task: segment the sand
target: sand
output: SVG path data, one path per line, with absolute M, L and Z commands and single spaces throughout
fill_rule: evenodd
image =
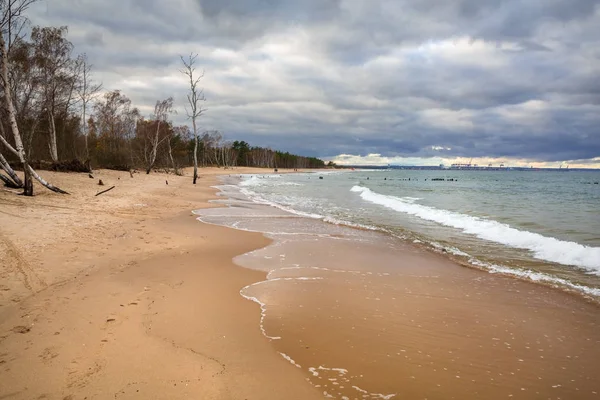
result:
M 214 198 L 215 175 L 230 172 L 216 169 L 203 169 L 199 184 L 194 187 L 188 177 L 159 174 L 129 176 L 127 172 L 97 171 L 93 180 L 85 174 L 44 173 L 46 178 L 70 192 L 72 196 L 61 196 L 36 188 L 39 195 L 32 199 L 19 197 L 4 190 L 0 195 L 0 398 L 21 399 L 174 399 L 223 399 L 320 398 L 320 393 L 305 381 L 305 376 L 274 351 L 259 329 L 260 306 L 241 297 L 238 290 L 246 285 L 264 279 L 264 274 L 234 266 L 231 261 L 234 256 L 265 245 L 269 242 L 261 235 L 201 224 L 191 214 L 191 209 L 209 206 L 207 200 Z M 108 187 L 116 185 L 114 190 L 95 198 L 98 178 Z M 256 172 L 240 168 L 235 173 Z

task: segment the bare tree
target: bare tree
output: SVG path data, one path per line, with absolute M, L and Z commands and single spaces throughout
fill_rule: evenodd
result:
M 83 54 L 78 57 L 78 63 L 81 83 L 77 89 L 77 93 L 82 104 L 82 132 L 85 139 L 86 160 L 90 158 L 89 152 L 88 135 L 86 127 L 86 114 L 88 105 L 99 93 L 102 88 L 102 83 L 95 84 L 91 79 L 92 65 L 88 63 L 87 54 Z
M 24 149 L 22 138 L 18 126 L 9 77 L 9 53 L 14 35 L 19 34 L 26 21 L 24 13 L 30 5 L 37 0 L 0 0 L 0 12 L 2 19 L 0 22 L 0 83 L 2 87 L 4 96 L 4 105 L 15 144 L 14 148 L 5 140 L 1 142 L 14 154 L 18 157 L 23 169 L 25 178 L 23 184 L 25 196 L 33 196 L 33 186 L 32 177 L 39 181 L 42 185 L 55 192 L 66 194 L 68 193 L 50 184 L 38 175 L 35 170 L 31 167 Z M 8 43 L 5 41 L 8 37 Z
M 60 112 L 66 112 L 72 102 L 76 79 L 77 64 L 70 56 L 74 45 L 65 38 L 68 28 L 64 26 L 59 28 L 51 27 L 34 27 L 31 34 L 34 47 L 35 61 L 41 72 L 44 101 L 44 108 L 48 119 L 49 149 L 52 160 L 58 163 L 57 133 L 56 128 L 56 115 Z
M 139 117 L 139 110 L 131 106 L 131 100 L 119 91 L 115 90 L 104 94 L 103 99 L 95 103 L 95 126 L 98 143 L 96 145 L 96 156 L 99 161 L 105 165 L 112 166 L 123 166 L 129 163 L 128 157 L 133 164 L 133 151 L 131 145 L 132 139 L 136 129 L 137 121 Z
M 183 56 L 180 57 L 185 68 L 179 71 L 188 77 L 190 86 L 190 90 L 187 96 L 189 106 L 189 110 L 186 106 L 188 118 L 192 119 L 194 142 L 194 148 L 193 157 L 194 163 L 193 184 L 196 184 L 198 173 L 198 159 L 197 155 L 198 145 L 198 132 L 196 120 L 206 110 L 201 106 L 201 102 L 206 100 L 205 99 L 202 89 L 197 86 L 204 75 L 204 72 L 196 74 L 196 70 L 195 66 L 198 55 L 190 54 L 186 60 Z
M 157 151 L 160 141 L 159 142 L 161 124 L 166 123 L 170 114 L 174 111 L 172 109 L 173 103 L 173 98 L 169 96 L 169 98 L 161 101 L 157 101 L 155 107 L 155 112 L 154 112 L 156 127 L 155 133 L 152 138 L 151 145 L 151 149 L 150 154 L 147 161 L 148 161 L 146 170 L 146 174 L 149 174 L 156 160 Z M 168 139 L 169 135 L 165 135 L 162 140 Z

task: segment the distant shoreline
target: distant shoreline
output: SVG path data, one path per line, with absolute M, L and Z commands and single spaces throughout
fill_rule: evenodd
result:
M 547 172 L 600 172 L 600 169 L 596 168 L 549 168 L 527 167 L 468 167 L 458 168 L 434 166 L 420 166 L 378 165 L 337 165 L 336 169 L 358 169 L 356 170 L 365 169 L 390 170 L 428 170 L 451 171 L 468 171 L 487 172 L 498 171 L 502 172 L 519 171 L 523 171 L 536 172 L 540 171 Z

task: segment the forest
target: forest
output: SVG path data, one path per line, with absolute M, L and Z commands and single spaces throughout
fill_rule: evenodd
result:
M 320 159 L 285 153 L 268 148 L 253 146 L 242 140 L 230 141 L 218 130 L 198 132 L 197 121 L 207 111 L 203 106 L 205 99 L 200 83 L 205 74 L 197 69 L 197 55 L 181 56 L 182 76 L 190 86 L 184 102 L 191 125 L 175 125 L 171 119 L 176 105 L 173 97 L 157 100 L 152 115 L 142 115 L 126 94 L 117 89 L 105 89 L 101 83 L 95 80 L 93 67 L 86 54 L 76 54 L 74 46 L 68 39 L 68 26 L 50 27 L 30 26 L 26 13 L 29 6 L 38 0 L 0 0 L 0 179 L 4 185 L 13 188 L 23 188 L 26 195 L 33 195 L 32 181 L 36 180 L 49 189 L 61 193 L 65 192 L 44 180 L 36 170 L 50 170 L 87 172 L 101 168 L 125 170 L 138 169 L 150 173 L 156 169 L 180 174 L 182 167 L 194 166 L 193 182 L 197 181 L 197 167 L 213 166 L 224 167 L 246 166 L 270 168 L 321 168 L 326 165 Z

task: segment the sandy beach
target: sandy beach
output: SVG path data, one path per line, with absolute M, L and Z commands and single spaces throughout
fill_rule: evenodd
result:
M 599 388 L 595 377 L 600 367 L 599 307 L 576 296 L 534 284 L 462 267 L 447 258 L 403 243 L 388 243 L 374 233 L 351 230 L 323 239 L 274 244 L 264 234 L 197 222 L 192 210 L 218 206 L 208 201 L 216 197 L 217 174 L 258 172 L 241 168 L 231 171 L 202 168 L 200 183 L 192 187 L 189 178 L 159 174 L 130 176 L 127 172 L 98 171 L 93 180 L 84 174 L 47 174 L 48 178 L 73 194 L 65 197 L 41 191 L 31 200 L 0 191 L 0 399 L 316 399 L 324 397 L 370 399 L 413 398 L 445 399 L 486 398 L 597 398 Z M 246 296 L 256 298 L 269 306 L 263 325 L 259 305 L 239 295 L 242 288 L 265 280 L 268 272 L 283 264 L 309 266 L 310 270 L 291 269 L 274 272 L 266 283 L 249 287 Z M 307 221 L 282 217 L 269 224 L 292 224 L 299 230 Z M 116 189 L 96 198 L 98 178 Z M 339 239 L 348 234 L 366 238 L 364 245 Z
M 231 171 L 203 168 L 199 185 L 192 186 L 189 177 L 157 174 L 136 174 L 132 180 L 127 172 L 97 171 L 93 180 L 85 174 L 45 173 L 48 178 L 73 194 L 61 197 L 38 189 L 36 198 L 24 198 L 5 191 L 0 192 L 0 398 L 13 399 L 174 399 L 220 399 L 321 398 L 319 392 L 306 383 L 304 375 L 284 360 L 261 334 L 258 324 L 260 313 L 259 306 L 242 298 L 238 291 L 245 285 L 264 279 L 265 274 L 234 266 L 231 258 L 269 243 L 262 235 L 242 232 L 199 223 L 191 214 L 191 209 L 209 206 L 207 201 L 214 197 L 215 175 Z M 115 190 L 97 197 L 96 192 L 116 184 Z M 250 172 L 254 170 L 238 168 L 235 173 Z M 106 186 L 97 187 L 97 179 L 102 179 Z

